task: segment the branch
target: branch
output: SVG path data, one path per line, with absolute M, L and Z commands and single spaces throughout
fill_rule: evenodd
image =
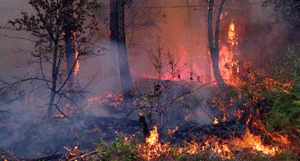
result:
M 4 88 L 8 88 L 17 86 L 22 83 L 29 81 L 36 80 L 47 82 L 51 82 L 50 80 L 38 78 L 39 77 L 27 78 L 25 77 L 29 74 L 27 74 L 22 78 L 16 78 L 15 76 L 15 79 L 19 79 L 18 81 L 11 83 L 9 83 L 5 81 L 4 80 L 1 76 L 1 78 L 0 82 L 1 82 L 7 85 L 6 87 L 2 87 Z
M 78 157 L 70 159 L 70 161 L 81 160 L 81 159 L 86 157 L 87 156 L 95 154 L 99 154 L 98 149 L 95 150 L 90 152 L 82 155 Z
M 63 111 L 61 111 L 59 107 L 55 104 L 53 104 L 57 109 L 65 118 L 69 119 L 69 117 L 65 115 Z M 48 103 L 48 105 L 49 105 L 49 104 Z
M 216 81 L 212 81 L 214 82 L 210 82 L 206 84 L 202 85 L 199 87 L 195 89 L 181 95 L 176 97 L 176 98 L 172 100 L 169 104 L 164 107 L 163 108 L 160 113 L 159 115 L 154 122 L 153 125 L 156 125 L 157 122 L 166 109 L 169 107 L 176 101 L 180 98 L 188 95 L 200 89 L 205 86 L 209 85 L 213 83 L 216 83 Z
M 41 50 L 40 51 L 40 66 L 42 74 L 42 76 L 45 80 L 46 79 L 43 68 L 43 67 L 42 63 L 43 65 L 42 61 Z M 51 89 L 51 88 L 48 82 L 46 82 L 48 88 Z
M 36 43 L 39 41 L 37 40 L 33 40 L 25 37 L 13 36 L 9 36 L 6 34 L 4 34 L 0 33 L 0 35 L 7 38 L 16 39 L 26 40 L 32 42 Z M 15 31 L 19 31 L 17 30 L 12 30 Z

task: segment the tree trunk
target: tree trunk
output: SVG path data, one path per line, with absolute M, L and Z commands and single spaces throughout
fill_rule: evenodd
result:
M 55 47 L 53 55 L 52 72 L 52 81 L 51 92 L 48 108 L 47 113 L 48 119 L 49 121 L 52 117 L 52 110 L 54 103 L 55 96 L 56 94 L 57 78 L 58 74 L 57 63 L 57 53 L 58 45 L 56 42 Z
M 219 38 L 219 29 L 220 17 L 225 1 L 226 0 L 222 0 L 217 14 L 216 24 L 215 31 L 215 39 L 213 36 L 213 28 L 212 24 L 213 14 L 213 10 L 214 0 L 210 0 L 209 2 L 208 15 L 208 36 L 210 53 L 212 61 L 213 72 L 219 88 L 223 88 L 226 85 L 221 75 L 219 67 L 219 42 L 218 44 Z
M 71 0 L 64 0 L 63 5 L 64 8 L 68 8 L 68 12 L 67 10 L 65 17 L 66 15 L 65 21 L 64 19 L 65 22 L 63 30 L 64 30 L 65 47 L 66 57 L 67 70 L 68 84 L 68 88 L 70 96 L 70 98 L 73 98 L 74 94 L 71 93 L 75 91 L 76 76 L 74 70 L 74 68 L 76 64 L 76 57 L 75 53 L 76 51 L 75 36 L 74 27 L 71 20 L 72 20 L 73 11 L 70 6 L 72 6 L 73 1 Z
M 111 88 L 112 92 L 117 93 L 120 91 L 120 83 L 119 79 L 118 68 L 117 43 L 118 34 L 117 33 L 117 19 L 117 13 L 118 13 L 116 9 L 116 0 L 110 0 L 110 65 L 109 63 L 110 69 L 110 73 L 112 81 L 111 82 Z
M 124 25 L 125 17 L 125 11 L 124 13 L 125 1 L 123 0 L 117 0 L 117 18 L 118 26 L 117 24 L 118 32 L 117 31 L 118 35 L 117 41 L 118 47 L 118 58 L 119 64 L 120 78 L 123 96 L 126 98 L 128 98 L 132 96 L 131 91 L 133 89 L 133 85 L 131 77 L 130 72 L 127 55 L 126 45 L 125 38 L 125 23 Z

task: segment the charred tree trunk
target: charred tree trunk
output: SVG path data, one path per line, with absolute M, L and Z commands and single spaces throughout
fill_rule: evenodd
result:
M 139 120 L 142 126 L 143 132 L 145 139 L 147 138 L 145 137 L 149 137 L 150 133 L 146 122 L 145 117 L 141 112 L 139 115 Z
M 213 35 L 213 27 L 212 23 L 213 15 L 213 10 L 214 0 L 210 0 L 209 2 L 208 15 L 208 32 L 209 48 L 212 61 L 212 65 L 215 78 L 219 87 L 220 88 L 224 88 L 226 85 L 223 78 L 222 78 L 219 67 L 219 31 L 220 17 L 225 1 L 226 0 L 222 0 L 220 6 L 218 10 L 216 22 L 215 31 L 215 35 Z
M 76 80 L 76 76 L 74 70 L 74 68 L 76 64 L 76 57 L 75 53 L 76 53 L 75 34 L 75 27 L 72 21 L 73 11 L 71 7 L 73 2 L 73 0 L 64 0 L 63 2 L 63 6 L 66 10 L 64 23 L 65 23 L 63 28 L 64 32 L 65 46 L 66 58 L 67 70 L 68 84 L 68 88 L 71 100 L 74 96 L 75 86 Z
M 117 27 L 117 31 L 118 37 L 117 35 L 118 55 L 118 60 L 119 64 L 120 78 L 123 96 L 126 98 L 128 98 L 132 96 L 131 90 L 132 92 L 133 88 L 133 85 L 131 77 L 130 72 L 127 55 L 126 45 L 125 36 L 125 0 L 116 0 L 117 10 L 117 23 L 118 21 Z
M 118 28 L 117 17 L 117 13 L 118 13 L 116 9 L 116 0 L 110 0 L 110 72 L 112 81 L 111 86 L 111 88 L 112 92 L 116 93 L 119 92 L 120 86 L 119 76 L 118 71 L 118 59 L 117 52 L 118 54 L 117 47 L 117 40 L 118 36 L 117 32 Z

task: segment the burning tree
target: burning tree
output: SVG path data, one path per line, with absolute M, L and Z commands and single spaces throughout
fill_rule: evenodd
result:
M 209 0 L 208 15 L 208 34 L 209 46 L 210 54 L 212 61 L 212 65 L 214 73 L 215 78 L 219 87 L 224 87 L 225 83 L 224 80 L 221 75 L 219 67 L 219 30 L 220 18 L 225 1 L 226 0 L 222 0 L 219 7 L 216 20 L 215 29 L 215 33 L 213 36 L 213 22 L 212 24 L 213 18 L 213 12 L 214 0 Z
M 76 73 L 79 69 L 78 62 L 80 56 L 86 57 L 99 55 L 100 50 L 97 50 L 94 43 L 99 39 L 98 28 L 97 29 L 98 22 L 97 22 L 93 11 L 99 8 L 100 4 L 95 0 L 88 1 L 76 0 L 30 0 L 29 3 L 33 8 L 34 12 L 31 16 L 26 12 L 21 12 L 22 16 L 20 19 L 11 20 L 7 23 L 12 27 L 5 28 L 14 31 L 25 31 L 30 33 L 33 37 L 32 39 L 28 38 L 23 38 L 35 42 L 35 49 L 37 50 L 30 52 L 33 60 L 27 63 L 29 66 L 35 64 L 39 65 L 39 71 L 37 75 L 32 77 L 27 76 L 10 85 L 17 85 L 23 82 L 30 81 L 40 81 L 43 85 L 40 87 L 46 87 L 51 94 L 49 99 L 47 116 L 51 119 L 53 111 L 51 108 L 56 107 L 59 112 L 66 117 L 66 114 L 57 106 L 63 97 L 76 104 L 76 102 L 67 94 L 79 92 L 81 91 L 75 89 L 75 78 Z M 66 66 L 64 66 L 64 62 L 66 62 Z

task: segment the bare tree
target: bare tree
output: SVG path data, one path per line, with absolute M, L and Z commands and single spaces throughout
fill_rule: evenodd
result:
M 69 100 L 75 103 L 76 102 L 67 96 L 69 89 L 67 86 L 70 79 L 72 79 L 73 72 L 76 62 L 79 57 L 85 57 L 99 55 L 100 50 L 96 51 L 96 47 L 94 43 L 98 40 L 97 34 L 98 32 L 97 21 L 92 11 L 100 7 L 100 4 L 95 0 L 88 1 L 74 0 L 30 0 L 29 3 L 34 9 L 34 13 L 30 16 L 26 12 L 22 12 L 22 18 L 7 22 L 11 25 L 10 30 L 19 31 L 25 31 L 31 33 L 36 51 L 30 53 L 34 60 L 29 65 L 35 63 L 39 63 L 39 69 L 41 74 L 33 77 L 26 76 L 9 85 L 17 85 L 20 83 L 27 81 L 41 81 L 46 86 L 49 91 L 50 95 L 47 112 L 48 119 L 52 118 L 53 108 L 54 107 L 66 117 L 66 114 L 63 113 L 58 106 L 58 103 L 64 98 Z M 68 54 L 71 54 L 71 65 L 68 61 Z M 74 54 L 77 49 L 78 55 L 75 59 Z M 65 70 L 64 66 L 64 62 L 67 62 L 67 66 Z

